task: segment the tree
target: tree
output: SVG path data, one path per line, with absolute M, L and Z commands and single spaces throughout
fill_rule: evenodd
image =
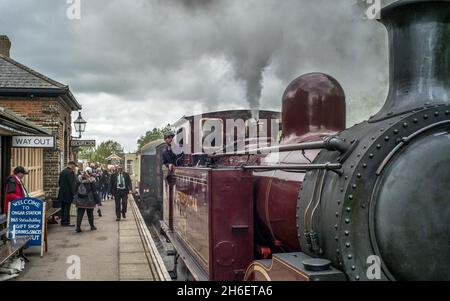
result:
M 93 157 L 94 152 L 95 154 L 95 148 L 91 147 L 81 147 L 79 152 L 78 154 L 78 158 L 84 160 L 91 160 Z
M 144 135 L 139 138 L 137 142 L 139 151 L 143 146 L 147 144 L 157 140 L 163 138 L 165 134 L 170 133 L 174 130 L 173 129 L 169 123 L 168 125 L 162 128 L 154 128 L 153 130 L 149 131 Z
M 93 160 L 102 164 L 107 164 L 107 160 L 106 159 L 114 153 L 123 159 L 124 157 L 124 150 L 120 143 L 117 142 L 112 140 L 107 140 L 109 141 L 102 142 L 96 149 L 93 156 Z

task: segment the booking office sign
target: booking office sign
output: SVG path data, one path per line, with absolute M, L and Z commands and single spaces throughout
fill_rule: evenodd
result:
M 41 248 L 41 256 L 44 256 L 45 234 L 45 211 L 46 203 L 40 199 L 30 198 L 25 198 L 12 201 L 9 203 L 8 220 L 8 238 L 13 240 L 22 237 L 28 237 L 29 239 L 27 246 L 30 247 L 35 247 L 37 246 Z

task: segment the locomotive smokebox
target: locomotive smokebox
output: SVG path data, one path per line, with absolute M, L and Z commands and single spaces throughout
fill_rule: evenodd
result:
M 297 219 L 299 243 L 303 252 L 310 256 L 331 260 L 335 268 L 342 269 L 350 280 L 449 280 L 450 247 L 449 243 L 450 143 L 450 1 L 427 1 L 396 1 L 382 10 L 382 21 L 389 33 L 390 60 L 390 91 L 384 107 L 374 118 L 339 133 L 339 138 L 350 142 L 353 146 L 346 155 L 325 150 L 321 151 L 312 163 L 319 164 L 341 162 L 341 175 L 331 172 L 311 171 L 306 174 L 297 204 Z M 374 272 L 370 268 L 372 264 L 379 272 Z
M 289 84 L 283 96 L 282 107 L 283 136 L 286 143 L 294 143 L 299 142 L 297 138 L 309 133 L 328 132 L 336 133 L 345 129 L 346 117 L 345 93 L 337 80 L 327 74 L 319 73 L 311 73 L 300 76 Z
M 450 74 L 450 27 L 448 23 L 450 16 L 450 2 L 446 0 L 437 1 L 429 0 L 410 0 L 406 1 L 399 1 L 383 9 L 381 13 L 381 22 L 386 26 L 389 36 L 390 58 L 390 90 L 385 105 L 372 121 L 383 119 L 411 111 L 415 108 L 445 103 L 450 103 L 450 90 L 449 86 Z

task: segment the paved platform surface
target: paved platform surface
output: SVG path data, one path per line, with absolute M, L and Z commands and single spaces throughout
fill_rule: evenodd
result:
M 110 200 L 103 203 L 102 209 L 103 217 L 98 217 L 95 209 L 95 224 L 98 229 L 97 231 L 91 231 L 85 214 L 82 226 L 83 233 L 75 233 L 75 228 L 65 228 L 58 225 L 49 225 L 48 240 L 48 252 L 41 259 L 38 248 L 29 248 L 24 252 L 30 260 L 25 269 L 16 280 L 21 281 L 71 281 L 75 280 L 88 281 L 148 280 L 153 279 L 142 241 L 138 231 L 131 205 L 126 218 L 120 222 L 115 221 L 114 201 Z M 72 256 L 78 256 L 80 260 L 80 279 L 73 279 L 73 261 L 68 263 L 68 259 L 72 259 Z M 75 224 L 75 217 L 71 217 L 71 222 Z
M 149 281 L 153 280 L 153 276 L 149 264 L 146 252 L 143 245 L 136 221 L 132 212 L 132 207 L 131 205 L 126 220 L 122 220 L 119 224 L 119 280 L 124 281 Z

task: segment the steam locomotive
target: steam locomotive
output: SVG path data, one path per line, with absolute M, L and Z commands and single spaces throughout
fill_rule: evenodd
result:
M 164 177 L 173 176 L 172 181 L 164 181 L 164 196 L 162 230 L 176 250 L 176 258 L 180 257 L 195 280 L 450 280 L 450 203 L 450 44 L 450 1 L 401 0 L 384 8 L 381 13 L 381 21 L 388 29 L 390 49 L 390 89 L 388 97 L 381 111 L 363 123 L 345 130 L 345 94 L 339 83 L 329 75 L 313 73 L 299 77 L 288 86 L 282 100 L 282 138 L 279 146 L 265 147 L 229 154 L 225 152 L 206 155 L 190 167 L 179 167 L 173 175 L 164 169 Z

